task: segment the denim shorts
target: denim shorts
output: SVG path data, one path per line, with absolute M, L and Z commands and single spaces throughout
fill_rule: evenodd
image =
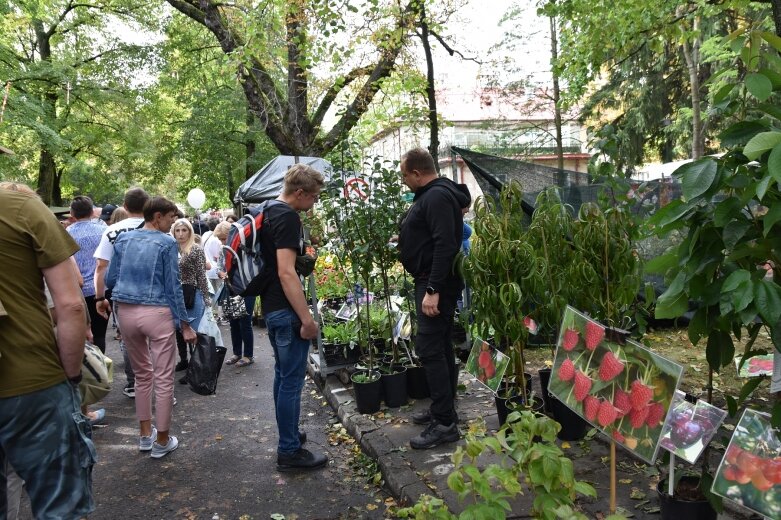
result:
M 25 483 L 32 507 L 33 516 L 37 519 L 79 519 L 94 511 L 92 492 L 92 468 L 97 459 L 95 447 L 91 439 L 91 427 L 89 421 L 80 411 L 80 399 L 77 387 L 66 381 L 52 387 L 19 396 L 0 399 L 0 467 L 4 466 L 6 459 Z M 0 475 L 0 485 L 5 486 L 5 477 Z

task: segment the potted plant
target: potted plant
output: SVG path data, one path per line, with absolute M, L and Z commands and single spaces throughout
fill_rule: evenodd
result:
M 360 351 L 356 346 L 356 328 L 354 322 L 348 321 L 336 321 L 330 324 L 324 324 L 322 331 L 323 338 L 322 347 L 324 350 L 324 358 L 328 366 L 342 365 L 355 363 L 358 359 Z
M 397 260 L 397 251 L 391 240 L 396 233 L 396 220 L 403 212 L 405 204 L 401 196 L 401 185 L 393 163 L 384 162 L 377 158 L 364 164 L 366 172 L 366 191 L 361 196 L 353 196 L 344 189 L 348 174 L 334 180 L 328 188 L 324 203 L 327 218 L 332 231 L 330 238 L 342 258 L 341 263 L 350 271 L 352 280 L 358 284 L 360 294 L 356 294 L 354 299 L 358 309 L 358 340 L 362 350 L 367 354 L 367 369 L 352 375 L 357 404 L 361 404 L 358 394 L 362 392 L 365 384 L 374 382 L 380 388 L 380 374 L 376 370 L 375 354 L 371 344 L 370 330 L 371 318 L 370 302 L 372 289 L 377 289 L 381 296 L 378 301 L 387 311 L 388 331 L 393 327 L 393 316 L 390 301 L 391 271 Z M 379 404 L 370 408 L 359 408 L 363 412 L 379 410 Z M 398 352 L 395 343 L 393 349 L 394 360 L 398 361 Z M 372 384 L 372 392 L 380 393 Z M 373 398 L 372 405 L 378 401 Z

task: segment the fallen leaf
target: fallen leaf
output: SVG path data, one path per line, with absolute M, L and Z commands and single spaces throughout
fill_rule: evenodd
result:
M 571 447 L 570 443 L 566 441 L 563 441 L 561 445 L 561 449 L 570 449 Z
M 621 479 L 620 478 L 619 483 L 624 484 L 631 484 L 632 482 L 632 480 L 630 479 Z
M 223 438 L 224 437 L 220 434 L 217 434 L 215 437 L 215 438 L 217 441 L 221 441 Z
M 633 487 L 630 494 L 630 498 L 634 500 L 641 500 L 646 498 L 646 494 L 639 489 L 640 488 Z
M 378 507 L 377 505 L 373 504 L 367 504 L 366 507 L 366 509 L 372 511 L 377 509 Z

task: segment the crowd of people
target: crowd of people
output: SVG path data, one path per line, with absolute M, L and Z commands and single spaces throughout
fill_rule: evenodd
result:
M 90 477 L 96 457 L 91 426 L 105 419 L 105 409 L 89 411 L 81 405 L 79 390 L 85 339 L 105 352 L 109 320 L 116 320 L 127 381 L 123 393 L 134 400 L 139 429 L 138 450 L 157 460 L 179 448 L 178 437 L 171 434 L 175 373 L 188 367 L 188 343 L 194 342 L 204 320 L 211 320 L 223 295 L 230 292 L 221 258 L 232 224 L 226 220 L 188 221 L 173 202 L 135 187 L 126 192 L 121 208 L 105 206 L 98 216 L 89 197 L 74 196 L 67 225 L 62 225 L 28 187 L 0 182 L 0 288 L 0 393 L 0 512 L 14 518 L 20 483 L 24 481 L 35 518 L 84 518 L 94 509 Z M 296 261 L 306 254 L 300 213 L 312 209 L 324 185 L 324 177 L 310 166 L 296 164 L 287 171 L 277 203 L 266 205 L 260 236 L 265 266 L 256 294 L 245 296 L 246 317 L 229 321 L 234 354 L 225 363 L 245 368 L 254 362 L 252 314 L 259 297 L 275 361 L 273 394 L 278 431 L 277 470 L 312 470 L 327 465 L 328 456 L 305 449 L 306 435 L 299 427 L 301 398 L 310 343 L 320 333 L 303 292 Z M 432 392 L 431 410 L 412 419 L 426 428 L 409 442 L 414 449 L 425 449 L 460 438 L 454 404 L 456 372 L 450 329 L 463 282 L 449 269 L 465 238 L 462 212 L 470 203 L 469 192 L 447 179 L 439 177 L 429 152 L 416 148 L 402 157 L 400 180 L 415 193 L 413 205 L 400 223 L 399 248 L 403 265 L 415 279 L 418 328 L 416 347 Z M 36 437 L 33 450 L 27 440 Z

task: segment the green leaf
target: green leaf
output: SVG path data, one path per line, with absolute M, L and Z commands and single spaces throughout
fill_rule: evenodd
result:
M 778 89 L 781 85 L 781 74 L 773 70 L 766 68 L 762 68 L 759 72 L 770 80 L 774 91 Z
M 748 380 L 742 387 L 738 399 L 738 405 L 742 404 L 751 393 L 756 389 L 759 384 L 763 382 L 764 378 L 762 377 L 753 377 Z
M 781 121 L 781 107 L 774 104 L 768 103 L 758 104 L 757 108 L 762 111 L 771 116 Z M 763 125 L 765 129 L 768 127 Z
M 759 201 L 763 199 L 766 193 L 770 183 L 773 180 L 771 175 L 768 174 L 763 177 L 761 181 L 757 183 L 756 190 L 756 194 Z
M 648 219 L 647 224 L 652 228 L 663 228 L 685 217 L 694 207 L 692 204 L 683 202 L 682 200 L 678 199 L 663 207 Z
M 772 324 L 776 323 L 781 315 L 781 287 L 769 280 L 761 280 L 754 285 L 755 292 L 754 297 L 754 301 L 757 308 L 765 323 Z
M 748 73 L 745 79 L 746 89 L 761 102 L 766 100 L 771 95 L 773 88 L 771 80 L 761 73 Z
M 736 215 L 740 215 L 742 206 L 741 201 L 736 197 L 730 197 L 720 202 L 719 202 L 714 211 L 714 224 L 717 226 L 722 227 L 735 218 Z
M 718 330 L 714 330 L 709 334 L 706 350 L 706 358 L 710 366 L 715 372 L 719 371 L 721 367 L 725 366 L 731 363 L 734 356 L 734 345 L 730 335 Z
M 670 269 L 678 265 L 678 256 L 677 252 L 673 251 L 653 258 L 644 264 L 643 268 L 646 273 L 653 274 L 664 274 Z
M 738 269 L 730 274 L 725 280 L 721 288 L 721 293 L 723 294 L 728 292 L 733 291 L 744 282 L 750 280 L 751 274 L 746 270 L 742 269 Z
M 778 51 L 781 52 L 781 37 L 780 37 L 773 33 L 764 31 L 760 33 L 761 37 L 768 43 Z
M 722 237 L 726 248 L 729 250 L 733 249 L 735 246 L 745 234 L 747 230 L 751 227 L 750 223 L 744 220 L 733 220 L 727 224 L 724 228 Z
M 768 158 L 768 173 L 776 182 L 781 183 L 781 144 L 774 146 Z
M 756 121 L 742 121 L 732 125 L 718 135 L 723 147 L 730 148 L 736 146 L 743 146 L 753 137 L 758 133 L 768 130 L 766 125 Z M 778 112 L 779 116 L 778 118 L 781 119 L 781 110 L 772 105 L 772 108 Z
M 737 413 L 738 406 L 737 402 L 732 396 L 726 395 L 725 397 L 727 404 L 729 416 L 734 417 Z
M 766 152 L 772 149 L 781 142 L 781 132 L 773 131 L 768 132 L 762 132 L 753 137 L 746 145 L 743 150 L 743 154 L 749 159 L 752 160 L 756 159 Z
M 781 203 L 776 202 L 770 209 L 762 218 L 763 222 L 763 235 L 766 237 L 776 223 L 778 223 L 781 219 Z
M 718 104 L 725 100 L 732 91 L 735 88 L 736 84 L 726 84 L 721 87 L 714 96 L 713 101 L 714 104 Z
M 669 319 L 676 318 L 684 314 L 689 308 L 687 295 L 683 292 L 673 295 L 668 295 L 667 291 L 658 298 L 655 310 L 655 317 L 658 319 Z
M 717 174 L 717 163 L 711 158 L 706 157 L 683 165 L 674 171 L 673 175 L 681 178 L 683 194 L 686 200 L 690 201 L 706 192 L 712 186 Z M 781 137 L 778 141 L 781 142 Z

